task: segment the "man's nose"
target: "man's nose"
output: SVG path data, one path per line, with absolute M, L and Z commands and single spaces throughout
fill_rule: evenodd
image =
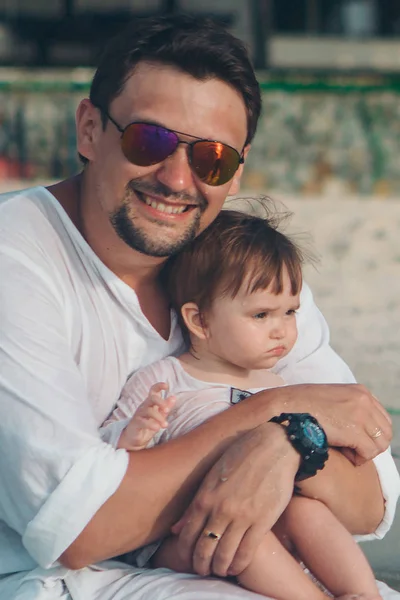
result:
M 166 186 L 175 192 L 186 191 L 190 191 L 194 186 L 193 174 L 189 164 L 187 148 L 186 144 L 180 144 L 175 152 L 164 160 L 160 165 L 156 173 L 157 179 Z

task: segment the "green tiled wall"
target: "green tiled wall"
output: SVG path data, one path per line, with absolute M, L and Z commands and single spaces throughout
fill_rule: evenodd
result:
M 328 80 L 291 81 L 287 79 L 263 83 L 263 112 L 256 138 L 246 166 L 244 184 L 246 188 L 282 191 L 292 193 L 320 194 L 333 185 L 346 193 L 390 195 L 400 195 L 400 91 L 397 85 L 387 84 L 332 83 Z M 80 168 L 76 155 L 74 119 L 77 102 L 88 92 L 88 83 L 52 82 L 37 81 L 0 82 L 0 177 L 54 178 L 66 176 Z

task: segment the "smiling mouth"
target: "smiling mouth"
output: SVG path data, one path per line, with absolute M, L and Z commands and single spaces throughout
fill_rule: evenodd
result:
M 135 189 L 135 193 L 141 202 L 154 209 L 158 211 L 166 214 L 177 215 L 188 212 L 197 206 L 193 204 L 172 204 L 163 202 L 152 197 Z

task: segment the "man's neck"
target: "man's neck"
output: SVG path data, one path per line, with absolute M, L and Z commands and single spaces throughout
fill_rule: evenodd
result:
M 123 281 L 134 290 L 139 301 L 143 314 L 164 339 L 168 339 L 170 334 L 170 317 L 169 302 L 159 284 L 157 277 L 161 263 L 160 259 L 152 259 L 129 248 L 113 231 L 111 225 L 104 222 L 104 214 L 97 208 L 98 215 L 96 215 L 96 202 L 90 202 L 85 194 L 82 176 L 77 176 L 54 185 L 48 188 L 64 209 L 77 229 L 85 239 L 102 262 Z
M 164 260 L 159 258 L 149 257 L 128 247 L 117 235 L 112 227 L 108 217 L 102 210 L 87 183 L 82 173 L 74 177 L 51 186 L 48 189 L 60 203 L 78 230 L 95 253 L 104 264 L 129 286 L 136 290 L 145 287 L 155 285 L 159 270 Z

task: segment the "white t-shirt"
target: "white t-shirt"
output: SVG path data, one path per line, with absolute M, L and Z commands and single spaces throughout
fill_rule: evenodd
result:
M 94 568 L 71 572 L 58 564 L 57 559 L 78 536 L 97 511 L 119 486 L 126 472 L 129 457 L 124 450 L 116 450 L 102 439 L 100 426 L 112 410 L 128 377 L 135 371 L 168 355 L 182 352 L 182 339 L 173 316 L 169 341 L 164 340 L 153 328 L 141 311 L 136 294 L 98 259 L 54 197 L 43 186 L 0 196 L 0 564 L 0 600 L 61 598 L 59 588 L 48 591 L 54 581 L 65 576 L 70 590 L 75 589 L 73 597 L 91 600 L 90 592 L 101 579 L 107 588 L 95 598 L 106 600 L 114 598 L 106 581 L 122 586 L 122 572 L 110 561 Z M 291 354 L 281 365 L 281 375 L 288 382 L 352 382 L 353 378 L 347 367 L 329 346 L 329 333 L 326 323 L 314 303 L 309 289 L 305 285 L 298 319 L 299 339 Z M 390 456 L 386 454 L 379 457 L 384 466 L 383 491 L 387 500 L 386 523 L 390 524 L 398 494 L 398 476 Z M 141 597 L 133 594 L 133 582 L 131 600 Z

